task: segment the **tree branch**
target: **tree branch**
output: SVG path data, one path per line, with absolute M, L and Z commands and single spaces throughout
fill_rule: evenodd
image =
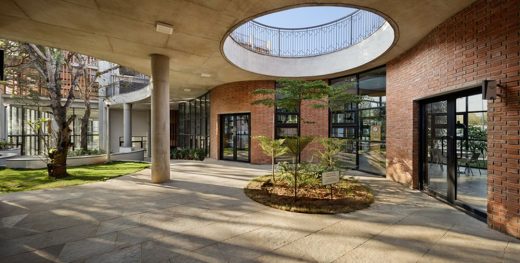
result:
M 44 54 L 43 53 L 38 47 L 34 44 L 29 43 L 28 46 L 33 49 L 34 53 L 38 55 L 42 60 L 46 61 L 50 59 L 50 56 L 48 56 L 50 54 L 47 54 L 47 56 Z
M 70 126 L 70 125 L 74 120 L 76 118 L 76 114 L 75 116 L 74 114 L 70 116 L 66 122 L 66 125 L 67 127 Z

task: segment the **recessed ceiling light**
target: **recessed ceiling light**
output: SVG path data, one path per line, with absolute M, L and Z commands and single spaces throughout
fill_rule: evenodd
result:
M 188 88 L 185 88 L 184 91 L 186 92 L 190 92 L 192 90 Z
M 207 73 L 201 73 L 201 75 L 200 76 L 204 78 L 208 78 L 212 76 L 211 74 Z
M 156 26 L 155 28 L 156 32 L 157 32 L 170 35 L 173 33 L 173 26 L 165 23 L 160 22 L 156 22 Z

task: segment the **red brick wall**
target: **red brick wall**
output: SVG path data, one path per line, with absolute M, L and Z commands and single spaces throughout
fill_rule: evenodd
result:
M 480 83 L 483 79 L 496 79 L 507 87 L 507 98 L 488 102 L 488 223 L 491 227 L 520 238 L 520 177 L 519 173 L 520 149 L 520 0 L 480 0 L 449 19 L 435 29 L 416 46 L 387 65 L 387 176 L 399 182 L 417 187 L 419 181 L 418 166 L 419 149 L 418 106 L 413 100 L 452 91 Z
M 238 113 L 251 113 L 251 118 L 250 122 L 251 128 L 251 137 L 261 135 L 273 137 L 274 121 L 274 109 L 264 106 L 250 104 L 256 99 L 252 94 L 253 91 L 260 88 L 274 88 L 274 81 L 245 81 L 225 84 L 212 89 L 210 95 L 210 136 L 211 148 L 210 157 L 217 159 L 219 158 L 220 137 L 219 114 Z M 253 138 L 251 141 L 251 163 L 255 164 L 270 163 L 270 158 L 263 154 L 258 144 Z
M 309 161 L 317 162 L 318 160 L 316 156 L 317 151 L 321 149 L 321 146 L 319 142 L 319 137 L 328 137 L 328 127 L 329 123 L 328 112 L 328 107 L 317 109 L 311 105 L 315 104 L 315 102 L 309 101 L 303 101 L 300 111 L 301 121 L 302 119 L 301 128 L 301 136 L 311 136 L 315 137 L 315 140 L 307 146 L 304 150 L 301 155 L 301 161 L 311 162 Z
M 220 136 L 219 135 L 220 130 L 219 115 L 231 113 L 251 113 L 251 136 L 265 135 L 272 138 L 274 130 L 274 109 L 259 105 L 250 105 L 256 98 L 251 94 L 255 89 L 264 88 L 274 88 L 275 81 L 245 81 L 225 84 L 212 89 L 210 94 L 211 106 L 210 133 L 211 147 L 210 158 L 219 159 Z M 304 121 L 301 125 L 301 136 L 328 137 L 328 108 L 316 109 L 311 106 L 312 102 L 304 102 L 301 108 L 301 116 Z M 271 159 L 267 156 L 263 154 L 258 144 L 252 138 L 251 145 L 251 163 L 256 164 L 263 164 L 270 163 Z M 302 152 L 302 161 L 316 161 L 316 157 L 313 157 L 320 146 L 317 139 Z

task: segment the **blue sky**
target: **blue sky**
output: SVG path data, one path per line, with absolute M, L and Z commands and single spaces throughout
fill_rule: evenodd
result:
M 311 26 L 320 25 L 337 19 L 347 15 L 355 11 L 356 9 L 341 7 L 322 6 L 324 7 L 315 6 L 313 7 L 305 7 L 295 8 L 271 14 L 260 17 L 254 20 L 264 24 L 277 27 L 290 28 L 308 27 Z

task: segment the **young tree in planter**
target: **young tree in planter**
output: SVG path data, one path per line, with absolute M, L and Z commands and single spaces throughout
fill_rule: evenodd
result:
M 322 150 L 317 152 L 317 156 L 319 157 L 321 166 L 323 166 L 327 170 L 334 170 L 337 166 L 337 160 L 336 156 L 345 148 L 346 139 L 332 138 L 321 138 L 320 143 L 322 146 Z
M 356 95 L 348 92 L 349 86 L 344 85 L 332 86 L 328 85 L 325 81 L 319 80 L 312 81 L 298 80 L 281 80 L 277 82 L 279 86 L 275 89 L 256 89 L 253 94 L 261 97 L 253 102 L 253 104 L 258 104 L 294 112 L 298 112 L 301 106 L 304 101 L 310 101 L 313 108 L 323 108 L 327 107 L 331 110 L 336 110 L 348 103 L 360 103 L 360 98 Z M 294 153 L 299 153 L 294 155 L 294 184 L 295 190 L 294 194 L 297 199 L 298 171 L 297 164 L 300 163 L 300 154 L 304 147 L 312 141 L 312 138 L 307 138 L 304 140 L 298 136 L 297 137 L 287 138 L 286 143 L 290 143 L 293 147 Z M 298 130 L 300 130 L 302 121 L 308 121 L 300 118 L 298 125 Z
M 286 145 L 288 149 L 292 156 L 293 162 L 293 171 L 292 173 L 293 177 L 294 197 L 296 200 L 297 196 L 298 188 L 299 184 L 298 180 L 300 176 L 299 173 L 299 168 L 300 162 L 299 158 L 304 149 L 315 139 L 310 136 L 301 136 L 303 137 L 297 136 L 299 137 L 292 137 L 286 138 Z
M 257 137 L 253 137 L 259 142 L 261 148 L 264 153 L 265 154 L 271 157 L 272 167 L 272 180 L 274 184 L 275 182 L 275 158 L 281 156 L 286 153 L 287 153 L 288 149 L 284 144 L 285 143 L 285 139 L 272 139 L 266 136 L 255 136 Z

